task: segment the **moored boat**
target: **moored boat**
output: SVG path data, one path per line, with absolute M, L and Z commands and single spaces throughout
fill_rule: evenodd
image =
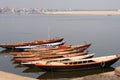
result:
M 65 40 L 64 42 L 62 41 L 60 42 L 50 43 L 38 45 L 32 45 L 22 46 L 18 46 L 13 49 L 22 51 L 31 49 L 35 48 L 33 49 L 38 48 L 43 48 L 41 47 L 45 48 L 49 48 L 47 49 L 51 48 L 55 48 L 53 47 L 58 46 L 65 44 Z
M 23 62 L 36 60 L 47 59 L 57 58 L 70 57 L 76 56 L 85 55 L 89 53 L 87 52 L 82 52 L 78 53 L 74 53 L 68 54 L 64 54 L 50 55 L 44 55 L 31 57 L 25 58 L 20 57 L 22 58 L 13 58 L 12 60 L 16 62 Z
M 26 52 L 22 51 L 24 52 L 10 52 L 10 54 L 14 56 L 19 55 L 30 55 L 34 53 L 32 52 Z
M 46 53 L 38 52 L 30 54 L 21 54 L 13 55 L 13 58 L 23 58 L 27 57 L 25 58 L 30 57 L 38 57 L 36 56 L 40 57 L 39 56 L 41 57 L 42 56 L 55 55 L 70 54 L 75 53 L 79 53 L 81 51 L 79 50 L 71 50 L 73 51 L 68 51 L 55 53 Z M 31 53 L 31 52 L 30 51 L 30 53 Z
M 46 40 L 37 40 L 26 42 L 21 42 L 8 44 L 0 44 L 0 47 L 8 49 L 14 49 L 16 47 L 21 46 L 25 46 L 34 45 L 38 45 L 50 43 L 60 42 L 65 38 L 52 38 L 54 39 Z
M 38 63 L 34 65 L 36 66 L 47 71 L 68 71 L 77 70 L 81 70 L 95 68 L 102 68 L 111 66 L 113 64 L 120 59 L 120 54 L 116 54 L 116 55 L 105 56 L 93 58 L 85 59 L 78 60 L 64 61 L 59 62 L 57 61 L 50 61 L 46 63 Z
M 57 58 L 49 59 L 45 59 L 33 61 L 23 62 L 21 64 L 26 66 L 29 67 L 34 67 L 35 65 L 33 64 L 44 63 L 42 62 L 47 63 L 49 61 L 65 61 L 74 60 L 78 60 L 88 58 L 90 58 L 94 56 L 94 54 L 86 54 L 88 55 L 83 55 L 70 57 Z
M 92 45 L 89 43 L 84 43 L 86 44 L 74 45 L 68 46 L 64 45 L 58 46 L 54 48 L 39 48 L 39 51 L 35 51 L 23 52 L 13 52 L 9 53 L 13 55 L 14 56 L 20 55 L 18 56 L 22 55 L 21 56 L 35 54 L 42 54 L 40 53 L 45 54 L 63 54 L 77 52 L 82 52 L 88 48 L 88 47 Z

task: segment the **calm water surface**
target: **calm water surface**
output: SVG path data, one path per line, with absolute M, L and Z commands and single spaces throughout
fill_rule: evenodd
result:
M 0 17 L 0 43 L 11 43 L 15 42 L 28 41 L 40 39 L 48 39 L 48 30 L 49 28 L 49 33 L 51 37 L 51 38 L 58 37 L 64 37 L 64 39 L 66 42 L 66 44 L 79 44 L 87 42 L 88 43 L 92 43 L 92 45 L 88 50 L 92 53 L 96 53 L 95 57 L 96 56 L 110 55 L 120 53 L 120 16 L 90 16 L 70 15 L 5 15 L 1 14 Z M 29 69 L 25 67 L 19 67 L 19 65 L 17 64 L 15 64 L 11 61 L 12 57 L 13 56 L 9 55 L 9 51 L 4 51 L 4 49 L 0 48 L 1 53 L 0 54 L 0 70 L 14 73 L 18 74 L 35 78 L 59 78 L 57 79 L 68 78 L 79 77 L 81 76 L 90 75 L 90 73 L 94 74 L 104 72 L 111 70 L 113 70 L 114 67 L 119 66 L 120 66 L 120 60 L 114 64 L 113 64 L 111 68 L 99 70 L 95 70 L 98 72 L 94 72 L 94 70 L 90 70 L 84 71 L 82 73 L 78 71 L 76 72 L 64 72 L 64 74 L 63 76 L 61 72 L 46 72 L 36 69 Z

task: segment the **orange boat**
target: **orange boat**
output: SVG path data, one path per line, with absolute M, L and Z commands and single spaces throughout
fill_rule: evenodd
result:
M 59 42 L 63 40 L 65 38 L 52 38 L 54 39 L 46 40 L 36 40 L 28 42 L 21 42 L 8 44 L 0 44 L 0 47 L 8 49 L 14 49 L 16 47 L 23 46 L 34 45 L 38 45 L 50 43 Z
M 61 45 L 54 48 L 48 48 L 42 47 L 44 48 L 40 47 L 41 48 L 37 47 L 39 48 L 34 48 L 26 50 L 24 51 L 35 51 L 39 52 L 37 51 L 50 52 L 55 52 L 68 51 L 76 49 L 80 49 L 82 51 L 86 50 L 90 45 L 91 47 L 91 43 L 82 43 L 84 44 L 74 45 Z
M 89 43 L 90 44 L 84 43 L 86 44 L 76 45 L 68 46 L 64 45 L 57 47 L 59 48 L 53 49 L 48 49 L 44 50 L 46 49 L 36 52 L 30 52 L 32 51 L 28 52 L 12 52 L 9 54 L 11 54 L 15 57 L 24 57 L 25 56 L 26 57 L 30 55 L 37 55 L 50 54 L 65 54 L 69 53 L 82 52 L 88 48 L 91 44 Z
M 84 55 L 88 54 L 88 52 L 81 52 L 79 53 L 74 53 L 68 54 L 64 54 L 50 55 L 45 55 L 37 56 L 26 58 L 13 58 L 12 60 L 16 62 L 20 62 L 33 61 L 37 60 L 46 59 L 56 58 L 69 57 L 77 56 Z

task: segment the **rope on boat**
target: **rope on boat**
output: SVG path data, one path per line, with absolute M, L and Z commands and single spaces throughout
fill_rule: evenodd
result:
M 105 62 L 102 61 L 101 63 L 101 67 L 105 67 Z

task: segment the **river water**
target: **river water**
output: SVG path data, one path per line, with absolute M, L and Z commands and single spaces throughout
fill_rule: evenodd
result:
M 27 15 L 8 15 L 0 14 L 0 43 L 9 43 L 18 42 L 35 40 L 42 39 L 48 39 L 48 36 L 50 36 L 50 38 L 59 37 L 63 37 L 66 42 L 66 44 L 81 44 L 86 42 L 88 43 L 92 43 L 92 46 L 88 48 L 89 52 L 91 53 L 95 53 L 95 58 L 96 56 L 100 56 L 116 54 L 120 53 L 120 16 L 100 16 L 80 15 L 35 15 L 31 14 Z M 95 74 L 111 70 L 115 69 L 113 68 L 119 66 L 120 66 L 120 60 L 114 64 L 110 68 L 98 70 L 87 70 L 82 72 L 82 75 L 80 71 L 74 72 L 64 72 L 64 75 L 63 72 L 46 72 L 36 69 L 29 69 L 25 67 L 19 67 L 19 65 L 15 64 L 11 61 L 12 57 L 9 53 L 9 51 L 6 51 L 2 48 L 0 48 L 1 53 L 0 54 L 0 69 L 1 71 L 5 71 L 21 75 L 30 77 L 42 79 L 43 78 L 49 79 L 50 78 L 55 78 L 59 79 L 68 78 L 74 78 L 92 74 Z

